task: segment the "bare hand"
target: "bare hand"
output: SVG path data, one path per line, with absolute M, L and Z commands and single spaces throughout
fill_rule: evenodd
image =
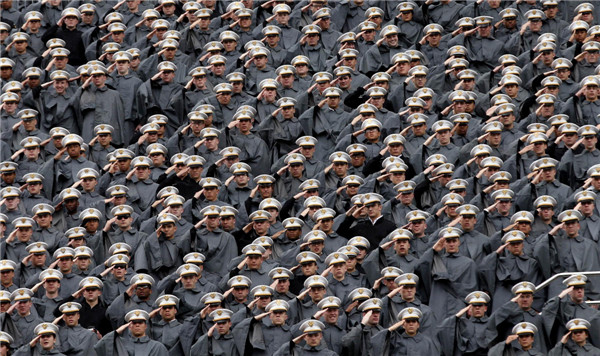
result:
M 362 317 L 361 324 L 366 326 L 366 324 L 367 326 L 369 321 L 372 314 L 372 310 L 370 310 Z
M 568 332 L 561 338 L 561 342 L 562 344 L 566 344 L 568 341 L 572 332 L 570 331 Z
M 575 287 L 571 286 L 565 289 L 558 295 L 559 299 L 561 299 L 571 292 L 572 292 L 574 288 Z
M 438 240 L 432 247 L 434 251 L 439 252 L 444 248 L 445 243 L 445 239 L 443 237 L 439 239 Z
M 473 307 L 470 305 L 469 305 L 465 307 L 459 311 L 456 315 L 457 318 L 459 318 L 463 315 L 470 309 Z

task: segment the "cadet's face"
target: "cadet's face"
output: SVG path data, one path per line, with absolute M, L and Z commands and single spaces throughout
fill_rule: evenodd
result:
M 214 137 L 207 137 L 205 143 L 206 146 L 208 150 L 212 151 L 217 149 L 218 147 L 219 142 L 218 138 Z
M 193 289 L 197 282 L 199 278 L 198 275 L 194 274 L 187 274 L 183 276 L 182 277 L 182 281 L 181 279 L 182 284 L 185 289 Z
M 554 114 L 554 105 L 552 104 L 545 104 L 541 105 L 541 116 L 545 118 L 548 118 Z
M 166 235 L 167 238 L 169 238 L 173 237 L 177 229 L 176 225 L 172 223 L 166 223 L 161 225 L 161 229 L 164 235 Z
M 79 144 L 73 143 L 67 145 L 67 154 L 72 158 L 78 158 L 80 155 L 81 151 L 81 147 Z
M 221 219 L 221 225 L 223 230 L 228 231 L 232 231 L 235 227 L 236 222 L 235 217 L 231 216 L 226 216 L 222 218 Z
M 220 222 L 220 216 L 218 215 L 209 215 L 207 216 L 206 217 L 206 224 L 209 229 L 214 229 L 218 227 Z
M 152 290 L 150 285 L 144 285 L 137 285 L 136 290 L 136 294 L 140 299 L 145 300 L 150 297 Z
M 543 168 L 542 173 L 542 179 L 547 182 L 551 182 L 554 181 L 556 174 L 556 169 L 554 168 Z
M 45 265 L 46 259 L 47 257 L 45 253 L 40 253 L 38 254 L 34 254 L 32 260 L 32 265 L 37 267 Z
M 14 276 L 14 271 L 12 270 L 2 270 L 4 271 L 0 272 L 0 281 L 2 284 L 3 285 L 8 286 L 12 284 L 12 279 Z
M 262 220 L 264 221 L 254 221 L 253 226 L 254 229 L 259 236 L 262 236 L 267 233 L 268 230 L 270 226 L 270 223 L 266 220 Z
M 277 280 L 277 285 L 276 283 L 275 290 L 279 293 L 285 293 L 288 291 L 289 291 L 290 282 L 288 278 L 281 278 Z
M 234 51 L 237 45 L 237 42 L 233 40 L 229 39 L 222 41 L 222 43 L 224 47 L 226 52 Z
M 146 322 L 137 320 L 136 321 L 132 321 L 129 327 L 131 334 L 135 337 L 140 337 L 145 335 L 145 332 L 147 327 Z
M 585 299 L 585 288 L 582 286 L 574 286 L 572 291 L 568 293 L 571 297 L 572 301 L 578 304 L 582 303 Z
M 307 345 L 311 347 L 315 347 L 319 345 L 321 342 L 323 336 L 321 332 L 317 333 L 314 333 L 306 335 L 304 339 L 305 340 Z
M 402 290 L 401 288 L 400 293 L 401 295 L 403 300 L 410 301 L 414 300 L 416 292 L 416 287 L 413 285 L 403 285 Z
M 95 287 L 89 287 L 84 289 L 84 298 L 89 302 L 94 302 L 98 299 L 101 294 L 102 293 L 100 289 Z
M 592 150 L 595 148 L 597 141 L 597 136 L 593 135 L 587 135 L 583 136 L 584 140 L 583 139 L 583 144 L 586 149 L 591 151 Z
M 131 226 L 133 220 L 130 214 L 123 214 L 125 215 L 121 215 L 117 216 L 116 224 L 119 228 L 126 229 L 130 226 Z
M 30 227 L 19 227 L 21 228 L 17 228 L 17 237 L 19 241 L 25 242 L 29 241 L 33 233 L 33 229 Z
M 41 347 L 45 350 L 51 350 L 54 346 L 55 341 L 56 339 L 54 334 L 43 334 L 40 339 L 40 343 Z
M 136 168 L 135 174 L 138 179 L 138 180 L 143 181 L 147 179 L 150 175 L 150 169 L 146 166 L 140 166 Z
M 54 80 L 53 86 L 57 93 L 60 95 L 64 94 L 66 90 L 68 87 L 68 81 L 64 79 Z
M 283 12 L 278 12 L 276 15 L 276 21 L 281 25 L 287 25 L 289 21 L 289 13 Z
M 576 343 L 583 343 L 587 338 L 587 332 L 584 330 L 573 330 L 571 336 L 572 340 Z
M 593 200 L 590 200 L 586 201 L 582 201 L 581 204 L 581 211 L 585 216 L 589 216 L 593 215 L 595 207 L 594 201 Z
M 41 192 L 42 186 L 41 182 L 32 182 L 27 184 L 27 190 L 28 190 L 30 194 L 35 195 L 39 194 Z
M 247 264 L 250 270 L 255 270 L 259 269 L 262 263 L 262 256 L 260 255 L 249 255 L 248 258 L 248 262 Z
M 189 175 L 193 180 L 197 180 L 201 178 L 201 175 L 203 170 L 203 166 L 190 166 L 189 169 Z
M 288 317 L 287 312 L 283 311 L 274 311 L 274 312 L 270 314 L 270 318 L 273 324 L 277 326 L 280 326 L 284 324 Z
M 335 173 L 338 177 L 345 177 L 346 174 L 348 169 L 348 164 L 346 163 L 341 163 L 337 162 L 333 164 L 333 169 Z
M 533 334 L 528 334 L 530 333 L 526 334 L 520 334 L 518 338 L 519 343 L 524 350 L 527 350 L 532 347 L 534 341 L 534 337 Z
M 472 316 L 476 318 L 481 318 L 484 316 L 487 311 L 487 305 L 473 305 L 472 308 Z
M 170 321 L 175 319 L 177 312 L 176 308 L 173 306 L 163 306 L 160 311 L 160 314 L 162 318 L 166 321 Z
M 321 225 L 320 226 L 322 231 L 323 231 L 327 233 L 331 232 L 333 225 L 333 219 L 329 218 L 324 219 L 320 220 L 321 221 Z
M 326 323 L 333 324 L 337 323 L 337 321 L 339 317 L 339 309 L 337 308 L 327 308 L 324 314 L 324 319 Z
M 595 85 L 588 85 L 585 87 L 584 94 L 585 95 L 587 100 L 593 100 L 597 98 L 598 96 L 598 89 L 599 87 Z
M 204 193 L 205 199 L 207 199 L 209 201 L 213 201 L 217 199 L 217 197 L 219 190 L 215 187 L 205 187 L 207 188 L 202 188 L 204 189 Z
M 598 60 L 600 56 L 600 52 L 598 51 L 586 51 L 586 56 L 585 56 L 588 63 L 593 64 L 595 64 Z
M 121 43 L 123 42 L 125 35 L 124 36 L 124 31 L 114 31 L 116 32 L 112 32 L 112 39 L 114 42 Z M 121 63 L 127 63 L 126 67 L 121 65 L 118 63 L 117 65 L 117 69 L 121 72 L 126 71 L 128 68 L 129 61 L 125 60 L 121 61 L 118 61 Z
M 260 296 L 256 305 L 259 306 L 257 307 L 264 310 L 266 307 L 272 300 L 271 296 Z
M 217 326 L 216 327 L 217 331 L 220 335 L 224 335 L 228 334 L 231 327 L 231 321 L 219 321 L 221 322 L 217 322 Z
M 31 300 L 27 300 L 25 301 L 21 301 L 17 302 L 17 308 L 16 306 L 17 311 L 20 315 L 24 315 L 28 314 L 32 305 L 32 304 Z
M 475 215 L 462 215 L 461 224 L 463 231 L 472 231 L 476 222 L 476 218 Z
M 311 276 L 316 274 L 318 268 L 316 263 L 315 262 L 311 262 L 309 263 L 305 263 L 301 265 L 301 269 L 304 276 Z
M 73 327 L 77 325 L 80 318 L 80 314 L 77 312 L 73 313 L 68 313 L 64 314 L 64 320 L 66 325 L 70 327 Z
M 402 154 L 404 149 L 404 145 L 402 144 L 397 144 L 396 143 L 388 145 L 388 150 L 391 156 L 398 156 Z
M 319 255 L 322 253 L 324 246 L 324 242 L 322 241 L 314 241 L 316 242 L 312 242 L 309 246 L 310 251 L 315 253 Z
M 372 310 L 372 314 L 368 322 L 372 325 L 374 325 L 378 324 L 381 316 L 380 310 Z M 363 312 L 363 317 L 366 313 Z
M 521 293 L 520 292 L 518 300 L 517 298 L 517 303 L 521 309 L 526 310 L 527 310 L 532 307 L 531 306 L 533 302 L 533 294 L 531 293 Z
M 89 192 L 93 190 L 97 184 L 97 180 L 94 178 L 84 178 L 82 184 L 82 186 L 85 191 Z
M 347 266 L 345 262 L 341 262 L 343 263 L 337 263 L 333 265 L 332 272 L 334 276 L 335 277 L 339 279 L 343 278 L 347 270 Z
M 74 262 L 73 261 L 73 257 L 61 257 L 58 263 L 58 266 L 62 273 L 62 271 L 63 271 L 67 272 L 71 270 Z
M 313 302 L 317 303 L 323 299 L 326 293 L 326 289 L 323 287 L 319 286 L 315 286 L 310 289 L 309 296 L 312 298 Z
M 396 34 L 393 34 L 385 36 L 385 40 L 388 46 L 391 47 L 396 47 L 398 44 L 398 35 Z
M 98 87 L 103 87 L 106 81 L 106 76 L 103 74 L 96 74 L 92 75 L 92 82 Z
M 88 257 L 84 256 L 79 256 L 77 259 L 76 263 L 78 268 L 83 271 L 87 270 L 89 268 L 91 261 L 92 260 Z
M 565 224 L 564 230 L 569 237 L 573 237 L 577 236 L 580 228 L 580 225 L 578 221 L 566 221 Z
M 512 254 L 516 256 L 518 256 L 522 255 L 524 246 L 523 242 L 511 242 L 507 247 L 508 251 Z
M 162 6 L 162 10 L 165 16 L 170 16 L 174 14 L 176 8 L 174 4 L 165 4 Z
M 548 221 L 546 220 L 550 220 L 553 217 L 554 213 L 554 209 L 551 207 L 541 207 L 537 209 L 537 210 L 542 219 Z
M 315 46 L 318 44 L 320 36 L 317 34 L 309 34 L 306 42 L 308 45 L 309 46 Z
M 448 216 L 452 218 L 454 218 L 458 216 L 457 212 L 456 211 L 457 206 L 455 205 L 447 205 L 445 211 Z
M 515 97 L 518 93 L 519 89 L 519 86 L 515 84 L 508 84 L 504 86 L 504 90 L 507 95 L 511 97 Z
M 459 251 L 460 241 L 458 238 L 448 238 L 446 239 L 445 240 L 445 246 L 446 252 L 451 253 L 456 253 Z
M 154 153 L 150 155 L 150 159 L 152 160 L 153 166 L 158 167 L 160 167 L 166 160 L 165 156 L 163 154 L 159 153 Z M 150 172 L 150 170 L 148 173 L 149 176 Z
M 423 136 L 426 132 L 427 128 L 425 124 L 419 124 L 415 125 L 412 125 L 413 133 L 416 136 Z
M 289 171 L 292 177 L 297 178 L 301 177 L 304 169 L 304 165 L 302 164 L 296 163 L 290 165 Z
M 512 206 L 512 202 L 510 201 L 506 201 L 502 200 L 498 202 L 497 208 L 498 212 L 503 215 L 508 214 Z
M 235 177 L 235 181 L 238 185 L 239 186 L 245 186 L 247 185 L 249 181 L 249 177 L 248 174 L 244 173 L 240 174 L 236 174 Z
M 235 299 L 239 301 L 241 301 L 246 299 L 249 293 L 249 288 L 247 287 L 235 287 L 232 293 Z
M 224 74 L 225 70 L 225 64 L 221 63 L 216 63 L 211 66 L 212 73 L 213 72 L 216 76 L 220 76 Z M 220 103 L 226 105 L 228 104 L 231 98 L 231 93 L 229 93 L 229 98 L 227 99 L 222 97 L 224 97 L 228 95 L 226 93 L 222 93 L 222 95 L 218 95 L 217 98 L 218 98 Z
M 126 273 L 126 268 L 127 266 L 123 264 L 116 264 L 111 272 L 118 280 L 122 280 Z
M 396 240 L 394 244 L 394 248 L 396 252 L 399 256 L 405 256 L 408 254 L 410 247 L 410 241 L 407 239 L 398 239 L 400 240 Z
M 308 73 L 309 69 L 308 65 L 301 63 L 303 64 L 299 64 L 295 65 L 295 67 L 297 74 L 301 76 L 305 76 Z

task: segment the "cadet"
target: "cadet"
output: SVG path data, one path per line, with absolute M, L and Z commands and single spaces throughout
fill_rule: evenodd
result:
M 430 307 L 422 303 L 417 296 L 417 286 L 419 282 L 418 276 L 412 273 L 404 273 L 394 279 L 394 284 L 398 286 L 396 289 L 390 291 L 386 296 L 382 298 L 382 317 L 381 325 L 390 327 L 389 326 L 393 325 L 396 316 L 400 310 L 410 307 L 419 309 L 423 314 L 420 320 L 420 331 L 434 338 L 436 331 L 437 319 Z
M 80 316 L 80 310 L 82 309 L 82 305 L 76 302 L 66 302 L 59 307 L 65 325 L 60 327 L 58 331 L 58 337 L 59 341 L 58 345 L 58 349 L 67 355 L 84 355 L 90 352 L 98 341 L 98 335 L 94 332 L 84 328 L 79 324 Z
M 521 323 L 515 324 L 512 330 L 512 334 L 507 337 L 505 341 L 500 342 L 489 350 L 489 356 L 499 356 L 508 353 L 524 353 L 537 356 L 544 354 L 533 348 L 534 343 L 538 329 L 536 326 L 528 322 L 523 322 Z M 540 334 L 537 338 L 541 338 Z
M 51 323 L 43 323 L 37 325 L 33 331 L 37 336 L 30 341 L 24 340 L 29 343 L 23 346 L 15 352 L 15 355 L 22 355 L 20 356 L 39 354 L 46 354 L 50 355 L 65 356 L 55 347 L 56 345 L 57 337 L 59 330 L 57 326 Z
M 59 291 L 61 288 L 61 282 L 63 275 L 60 271 L 50 268 L 49 268 L 40 273 L 39 277 L 40 283 L 41 281 L 45 292 L 41 298 L 33 298 L 33 303 L 37 311 L 37 314 L 44 320 L 48 322 L 53 319 L 53 313 L 55 308 L 62 304 L 63 297 L 59 296 Z
M 162 344 L 149 338 L 147 334 L 148 323 L 150 316 L 145 310 L 135 309 L 125 315 L 126 324 L 105 336 L 94 346 L 94 350 L 99 354 L 110 356 L 119 354 L 117 345 L 122 345 L 126 350 L 130 350 L 134 354 L 138 353 L 150 356 L 165 356 L 169 355 L 167 348 Z M 124 330 L 128 327 L 128 331 Z
M 459 355 L 471 353 L 484 353 L 487 349 L 487 344 L 485 339 L 487 322 L 488 321 L 487 312 L 490 297 L 486 293 L 479 291 L 475 291 L 466 296 L 465 301 L 468 305 L 456 314 L 443 320 L 439 328 L 437 336 L 441 346 L 442 354 L 446 355 Z
M 569 331 L 565 336 L 563 336 L 557 346 L 551 350 L 548 355 L 554 356 L 574 354 L 581 355 L 592 355 L 600 353 L 600 349 L 591 345 L 588 341 L 590 335 L 591 323 L 585 319 L 575 318 L 567 322 L 566 327 Z
M 191 346 L 190 354 L 195 355 L 212 354 L 217 355 L 220 353 L 223 355 L 240 356 L 231 330 L 231 319 L 233 312 L 227 309 L 218 309 L 211 312 L 208 317 L 213 321 L 213 325 L 206 334 L 200 337 L 196 343 Z
M 366 355 L 371 354 L 374 346 L 371 341 L 374 336 L 384 329 L 379 324 L 382 303 L 380 299 L 376 298 L 372 298 L 362 303 L 358 309 L 362 314 L 362 319 L 360 323 L 352 328 L 342 339 L 342 354 L 351 356 Z
M 442 320 L 457 312 L 461 309 L 462 299 L 467 295 L 468 291 L 477 290 L 478 286 L 478 282 L 476 272 L 477 270 L 475 262 L 469 258 L 459 254 L 460 238 L 462 231 L 459 229 L 448 227 L 441 230 L 439 235 L 440 239 L 426 252 L 422 256 L 416 269 L 423 279 L 425 294 L 423 297 L 427 300 L 437 318 Z M 441 258 L 442 263 L 446 266 L 448 279 L 442 280 L 432 277 L 438 273 L 437 266 L 433 267 L 434 255 Z M 447 291 L 452 289 L 452 293 Z
M 176 318 L 179 307 L 179 300 L 175 295 L 165 294 L 158 298 L 154 304 L 158 307 L 161 318 L 159 321 L 151 320 L 151 330 L 148 335 L 153 339 L 160 342 L 168 349 L 170 353 L 177 352 L 182 353 L 178 340 L 183 326 Z
M 244 320 L 233 329 L 233 335 L 239 354 L 244 355 L 246 350 L 257 356 L 273 355 L 282 345 L 286 345 L 292 338 L 290 328 L 286 323 L 288 316 L 287 312 L 289 308 L 288 303 L 282 300 L 273 300 L 266 308 L 266 312 L 256 316 Z M 257 335 L 256 332 L 260 333 L 258 337 L 250 337 L 253 335 Z M 264 320 L 268 315 L 269 319 Z

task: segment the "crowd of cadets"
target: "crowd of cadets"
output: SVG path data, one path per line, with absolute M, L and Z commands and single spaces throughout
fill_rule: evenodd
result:
M 2 0 L 0 30 L 1 127 L 0 256 L 0 355 L 229 355 L 591 355 L 600 356 L 600 276 L 583 272 L 600 270 L 600 154 L 597 147 L 600 124 L 600 7 L 584 1 L 536 0 L 298 1 L 70 0 Z

